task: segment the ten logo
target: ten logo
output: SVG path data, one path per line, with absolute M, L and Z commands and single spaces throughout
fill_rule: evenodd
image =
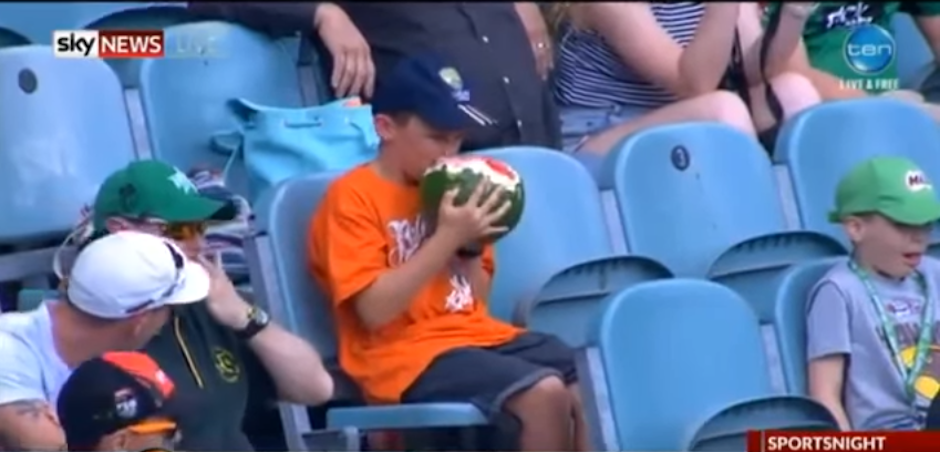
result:
M 162 30 L 62 30 L 53 32 L 53 49 L 56 57 L 67 58 L 157 58 L 165 56 L 164 34 Z
M 876 75 L 888 69 L 895 60 L 896 52 L 896 44 L 892 33 L 884 28 L 876 25 L 866 24 L 854 28 L 847 37 L 843 49 L 843 55 L 848 65 L 857 73 L 863 75 Z

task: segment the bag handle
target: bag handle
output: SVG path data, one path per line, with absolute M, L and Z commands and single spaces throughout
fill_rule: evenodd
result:
M 239 130 L 232 130 L 214 133 L 210 138 L 210 149 L 216 153 L 229 156 L 226 166 L 226 170 L 231 167 L 233 161 L 242 154 L 244 143 L 244 129 L 254 127 L 254 121 L 258 113 L 267 108 L 244 99 L 233 99 L 227 103 L 230 111 L 238 118 L 242 126 Z M 309 112 L 303 120 L 286 120 L 281 124 L 286 128 L 295 129 L 304 128 L 321 127 L 325 124 L 320 113 Z M 345 115 L 346 124 L 354 128 L 364 136 L 368 135 L 366 130 L 358 123 L 350 119 L 350 115 Z M 370 147 L 377 143 L 369 142 Z M 341 108 L 358 108 L 342 106 Z

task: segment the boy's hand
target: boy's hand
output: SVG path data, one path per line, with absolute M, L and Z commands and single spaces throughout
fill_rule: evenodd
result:
M 458 188 L 451 190 L 443 195 L 437 218 L 437 233 L 443 234 L 459 247 L 485 238 L 492 235 L 506 232 L 508 228 L 494 225 L 510 209 L 510 203 L 501 201 L 500 193 L 501 189 L 486 181 L 481 181 L 475 188 L 467 202 L 459 206 L 455 205 L 455 200 L 459 192 Z

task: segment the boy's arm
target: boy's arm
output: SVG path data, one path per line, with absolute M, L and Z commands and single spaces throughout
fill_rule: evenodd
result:
M 495 269 L 494 253 L 492 244 L 489 244 L 484 247 L 483 254 L 479 257 L 468 259 L 461 259 L 458 261 L 459 269 L 467 278 L 470 284 L 472 293 L 474 297 L 480 300 L 488 300 L 490 294 L 492 279 Z
M 829 409 L 843 431 L 850 431 L 852 427 L 845 410 L 843 400 L 846 360 L 851 350 L 851 341 L 847 298 L 833 282 L 823 284 L 815 290 L 809 302 L 807 320 L 807 339 L 808 383 L 810 396 Z
M 319 274 L 321 282 L 328 290 L 335 305 L 352 302 L 357 314 L 367 328 L 374 329 L 391 322 L 407 309 L 420 289 L 449 264 L 459 245 L 446 234 L 436 233 L 426 240 L 407 261 L 393 268 L 389 265 L 386 227 L 358 193 L 341 193 L 336 189 L 328 194 L 313 220 L 308 240 L 312 265 L 323 269 Z

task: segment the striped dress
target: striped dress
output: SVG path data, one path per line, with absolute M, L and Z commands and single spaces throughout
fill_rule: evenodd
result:
M 576 29 L 572 27 L 563 27 L 560 41 L 554 93 L 560 107 L 605 108 L 627 106 L 654 109 L 675 101 L 676 97 L 661 88 L 645 81 L 622 61 L 603 37 L 593 31 Z M 654 3 L 648 3 L 659 24 L 676 42 L 684 47 L 692 40 L 698 24 L 704 13 L 704 4 L 699 2 Z

